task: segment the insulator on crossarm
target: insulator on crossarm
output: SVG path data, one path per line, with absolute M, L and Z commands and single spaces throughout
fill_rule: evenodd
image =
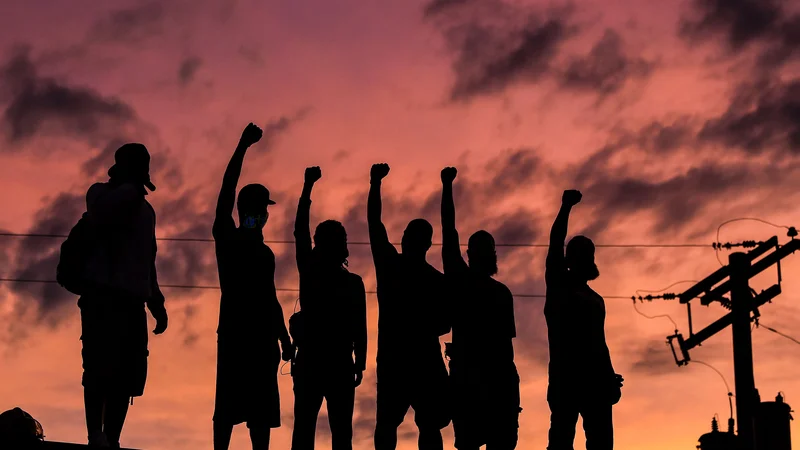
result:
M 672 300 L 676 299 L 678 294 L 674 293 L 664 293 L 663 295 L 662 293 L 662 298 L 666 300 Z

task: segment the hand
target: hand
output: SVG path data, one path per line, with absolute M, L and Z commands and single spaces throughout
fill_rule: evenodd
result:
M 282 350 L 282 360 L 288 362 L 294 359 L 295 353 L 295 346 L 290 342 L 284 342 L 281 344 Z
M 240 143 L 247 147 L 248 147 L 258 142 L 261 138 L 263 133 L 261 129 L 257 126 L 252 123 L 249 123 L 244 130 L 240 139 Z
M 615 374 L 615 384 L 613 384 L 610 390 L 610 397 L 609 399 L 612 405 L 616 404 L 620 401 L 622 393 L 621 394 L 621 389 L 624 380 L 622 376 L 618 374 Z
M 168 325 L 168 316 L 165 309 L 160 312 L 155 312 L 154 317 L 156 320 L 156 326 L 153 332 L 155 335 L 159 335 L 163 333 L 167 329 Z
M 374 164 L 371 169 L 370 176 L 372 181 L 380 181 L 388 175 L 390 168 L 388 164 L 384 163 Z
M 562 204 L 569 206 L 573 206 L 579 203 L 582 198 L 582 194 L 577 190 L 565 190 L 562 197 Z
M 310 167 L 305 170 L 305 183 L 314 183 L 322 177 L 321 170 L 318 166 L 313 166 L 315 167 Z
M 615 378 L 617 383 L 620 388 L 623 386 L 623 382 L 624 380 L 623 376 L 619 374 L 615 374 Z
M 357 387 L 362 383 L 363 379 L 363 371 L 359 371 L 361 370 L 357 371 L 356 370 L 355 377 L 354 386 Z
M 441 178 L 443 183 L 452 183 L 455 179 L 457 175 L 457 169 L 454 167 L 445 167 L 441 172 Z

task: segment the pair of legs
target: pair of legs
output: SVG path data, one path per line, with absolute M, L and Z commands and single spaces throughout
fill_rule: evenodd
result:
M 91 296 L 85 296 L 78 301 L 81 309 L 83 376 L 85 415 L 88 435 L 93 444 L 107 442 L 113 448 L 119 448 L 119 441 L 131 398 L 142 395 L 146 381 L 147 363 L 147 325 L 144 304 L 124 298 Z
M 314 450 L 317 421 L 323 398 L 327 401 L 327 409 L 333 450 L 352 450 L 354 402 L 355 396 L 354 376 L 351 369 L 342 373 L 335 374 L 325 373 L 294 374 L 294 391 L 295 395 L 294 412 L 294 424 L 292 438 L 292 450 Z
M 119 447 L 119 440 L 127 413 L 130 397 L 124 394 L 107 394 L 101 389 L 89 387 L 84 387 L 84 394 L 85 416 L 86 419 L 87 429 L 90 439 L 94 439 L 102 433 L 112 447 Z
M 214 421 L 213 432 L 214 450 L 228 450 L 230 443 L 233 428 L 235 424 Z M 247 425 L 249 429 L 252 446 L 253 450 L 268 450 L 270 441 L 271 429 L 269 426 L 256 425 L 248 423 Z
M 447 397 L 447 372 L 442 363 L 441 373 L 422 370 L 424 378 L 415 380 L 419 375 L 411 374 L 407 376 L 383 375 L 379 369 L 377 392 L 377 412 L 374 442 L 375 450 L 395 450 L 397 443 L 397 429 L 402 423 L 410 406 L 415 412 L 415 422 L 419 430 L 418 449 L 423 450 L 443 450 L 442 430 L 450 421 Z
M 573 450 L 575 431 L 579 414 L 582 418 L 587 450 L 613 450 L 613 431 L 612 406 L 609 402 L 595 399 L 590 396 L 579 396 L 572 394 L 557 394 L 549 393 L 548 400 L 551 412 L 551 424 L 549 432 L 549 442 L 547 450 Z

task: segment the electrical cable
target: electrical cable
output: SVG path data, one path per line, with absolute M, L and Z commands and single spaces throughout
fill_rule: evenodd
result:
M 800 344 L 800 341 L 775 329 L 763 324 L 760 320 L 757 325 L 758 327 L 762 327 L 785 338 L 790 340 L 794 342 L 795 343 Z
M 710 245 L 704 244 L 696 244 L 686 243 L 684 244 L 595 244 L 595 248 L 706 248 Z M 8 232 L 0 232 L 0 237 L 23 237 L 46 238 L 67 238 L 67 235 L 57 234 L 14 233 Z M 162 237 L 156 239 L 157 241 L 176 242 L 214 242 L 214 240 L 209 238 L 188 238 Z M 550 244 L 544 244 L 522 243 L 518 244 L 496 243 L 495 247 L 519 247 L 542 248 L 548 248 Z M 295 244 L 294 240 L 265 240 L 264 242 L 268 244 Z M 348 244 L 353 245 L 370 245 L 369 241 L 349 241 Z M 442 243 L 433 243 L 432 246 L 442 246 Z M 400 243 L 394 243 L 391 245 L 400 246 Z M 466 247 L 468 244 L 460 244 L 461 247 Z
M 730 387 L 726 379 L 722 373 L 717 369 L 711 365 L 702 361 L 698 360 L 692 360 L 689 362 L 700 364 L 710 368 L 718 374 L 725 384 L 728 397 L 729 404 L 730 410 L 730 417 L 733 418 L 734 416 L 732 397 L 736 396 L 731 392 Z
M 159 283 L 159 287 L 163 288 L 186 289 L 219 290 L 220 286 L 206 285 L 191 285 L 169 284 L 163 284 Z M 0 278 L 0 282 L 19 283 L 34 283 L 57 284 L 56 280 L 25 279 L 17 278 Z M 512 296 L 516 298 L 546 298 L 545 294 L 512 294 Z M 281 292 L 299 292 L 299 289 L 295 288 L 276 288 L 276 291 Z M 604 298 L 611 299 L 628 299 L 631 297 L 625 296 L 604 296 Z M 367 294 L 377 294 L 377 291 L 366 291 Z
M 746 217 L 742 217 L 728 220 L 720 224 L 717 229 L 715 242 L 719 242 L 720 231 L 722 227 L 728 224 L 739 221 L 755 221 L 766 224 L 772 226 L 776 228 L 781 228 L 790 229 L 790 227 L 785 225 L 778 225 L 758 218 Z M 725 266 L 722 262 L 719 257 L 719 249 L 715 247 L 715 255 L 720 265 Z
M 649 293 L 658 293 L 663 292 L 672 287 L 679 284 L 686 283 L 697 283 L 697 280 L 683 280 L 674 283 L 662 289 L 656 290 L 637 289 L 635 292 L 637 296 L 640 296 L 640 293 L 644 292 Z M 677 324 L 673 318 L 668 314 L 664 314 L 652 316 L 647 315 L 640 311 L 637 306 L 634 299 L 633 306 L 637 313 L 648 319 L 665 318 L 669 319 L 672 323 L 676 332 L 678 328 Z

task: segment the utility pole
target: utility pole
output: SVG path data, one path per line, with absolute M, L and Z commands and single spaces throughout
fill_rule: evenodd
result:
M 751 320 L 750 315 L 753 300 L 748 281 L 748 273 L 751 266 L 751 260 L 746 253 L 737 252 L 729 256 L 733 347 L 736 400 L 736 407 L 738 422 L 738 435 L 743 449 L 755 450 L 755 424 L 754 420 L 756 407 L 760 402 L 755 386 L 753 364 L 752 341 L 750 324 Z
M 686 365 L 690 360 L 689 351 L 728 326 L 732 326 L 736 405 L 738 421 L 738 437 L 742 450 L 756 450 L 759 438 L 756 434 L 756 411 L 761 402 L 754 380 L 752 340 L 750 323 L 759 316 L 758 308 L 770 301 L 781 293 L 780 260 L 800 249 L 800 240 L 794 240 L 797 233 L 793 227 L 788 235 L 793 239 L 785 245 L 779 245 L 777 235 L 746 253 L 734 253 L 729 256 L 729 264 L 719 269 L 681 294 L 665 294 L 656 297 L 667 299 L 678 297 L 681 304 L 687 304 L 690 335 L 686 340 L 679 332 L 667 338 L 678 366 Z M 732 311 L 696 333 L 692 332 L 690 301 L 698 297 L 704 307 L 715 301 Z M 778 265 L 778 283 L 754 295 L 748 280 L 774 265 Z M 675 348 L 674 341 L 678 343 L 681 358 Z M 723 296 L 730 292 L 730 300 Z

